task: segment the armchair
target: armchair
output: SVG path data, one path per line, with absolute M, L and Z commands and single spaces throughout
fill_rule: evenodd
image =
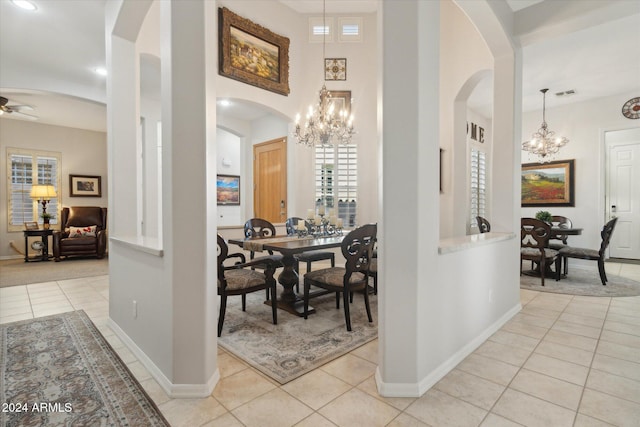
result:
M 99 259 L 104 257 L 106 249 L 107 208 L 84 206 L 77 206 L 75 207 L 63 208 L 61 212 L 61 230 L 53 232 L 53 251 L 55 262 L 61 261 L 61 257 L 76 256 L 97 256 Z

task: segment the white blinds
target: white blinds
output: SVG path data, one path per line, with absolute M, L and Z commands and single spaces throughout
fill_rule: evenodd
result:
M 471 146 L 470 153 L 470 221 L 471 227 L 477 227 L 476 217 L 479 216 L 486 217 L 486 153 Z

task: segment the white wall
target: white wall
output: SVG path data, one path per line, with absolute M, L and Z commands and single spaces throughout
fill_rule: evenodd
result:
M 108 195 L 107 172 L 106 133 L 36 123 L 18 120 L 1 118 L 0 123 L 0 152 L 2 157 L 0 161 L 0 199 L 2 203 L 0 212 L 0 259 L 22 256 L 10 247 L 9 242 L 14 241 L 21 249 L 23 245 L 23 232 L 7 232 L 7 226 L 8 222 L 6 204 L 7 198 L 7 147 L 60 152 L 62 157 L 61 164 L 61 181 L 62 207 L 75 206 L 97 206 L 106 207 Z M 69 186 L 69 174 L 78 175 L 96 175 L 102 177 L 102 197 L 70 197 Z
M 549 210 L 552 214 L 565 216 L 571 219 L 575 227 L 584 228 L 582 235 L 569 237 L 569 245 L 597 249 L 601 241 L 600 232 L 607 219 L 605 209 L 605 152 L 604 131 L 638 127 L 636 121 L 625 118 L 621 113 L 621 106 L 629 99 L 638 94 L 626 93 L 608 97 L 574 103 L 570 105 L 546 109 L 546 117 L 549 128 L 558 134 L 569 138 L 569 143 L 561 149 L 555 160 L 575 159 L 575 207 L 523 207 L 521 211 L 522 217 L 534 217 L 538 210 Z M 539 128 L 542 121 L 542 110 L 523 114 L 522 141 L 530 139 L 531 135 Z M 535 158 L 530 159 L 527 152 L 522 151 L 522 163 L 536 162 Z M 575 265 L 593 265 L 587 261 L 571 260 Z

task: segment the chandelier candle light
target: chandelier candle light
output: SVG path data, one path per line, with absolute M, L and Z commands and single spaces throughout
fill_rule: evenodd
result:
M 329 209 L 328 216 L 326 216 L 324 206 L 320 206 L 319 205 L 317 215 L 313 209 L 309 209 L 307 213 L 307 219 L 298 221 L 296 230 L 299 237 L 313 236 L 314 237 L 323 237 L 339 235 L 343 235 L 343 219 L 336 216 L 335 209 Z
M 559 136 L 555 136 L 555 132 L 548 130 L 548 126 L 546 122 L 545 113 L 546 105 L 546 93 L 549 89 L 542 89 L 543 97 L 543 121 L 541 127 L 537 132 L 533 134 L 531 139 L 522 143 L 522 149 L 529 152 L 531 154 L 539 156 L 540 163 L 543 163 L 551 161 L 560 148 L 567 144 L 570 141 L 565 137 Z
M 355 132 L 353 126 L 353 116 L 343 109 L 338 112 L 335 109 L 335 105 L 332 101 L 331 92 L 327 90 L 324 84 L 319 92 L 319 98 L 316 109 L 310 104 L 303 128 L 300 124 L 300 113 L 296 117 L 296 123 L 294 135 L 298 143 L 308 146 L 332 144 L 335 141 L 345 144 L 350 143 L 352 137 Z M 323 71 L 326 46 L 326 36 L 327 32 L 326 21 L 326 0 L 323 4 Z

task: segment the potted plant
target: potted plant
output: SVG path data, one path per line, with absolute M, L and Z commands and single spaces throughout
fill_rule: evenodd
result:
M 50 227 L 50 220 L 54 218 L 53 214 L 47 213 L 48 212 L 44 212 L 40 215 L 43 220 L 43 228 L 45 229 L 49 229 Z
M 551 224 L 552 220 L 552 216 L 550 212 L 546 211 L 538 211 L 535 216 L 535 218 L 544 222 L 548 224 Z

